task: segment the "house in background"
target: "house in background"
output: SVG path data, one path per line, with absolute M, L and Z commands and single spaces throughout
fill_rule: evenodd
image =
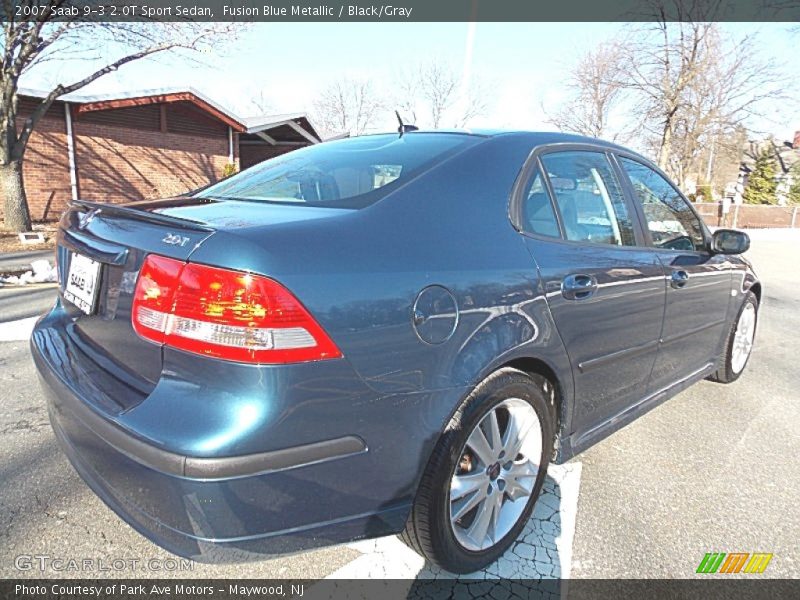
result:
M 800 129 L 794 133 L 792 141 L 777 142 L 773 137 L 761 140 L 748 141 L 743 153 L 744 157 L 740 165 L 740 176 L 745 185 L 755 165 L 756 160 L 762 152 L 768 151 L 772 157 L 775 165 L 777 190 L 776 189 L 777 202 L 778 206 L 785 206 L 788 202 L 790 188 L 794 184 L 800 165 Z
M 264 115 L 242 118 L 193 89 L 160 89 L 109 95 L 68 94 L 56 101 L 34 131 L 28 145 L 23 172 L 31 218 L 38 222 L 58 219 L 70 200 L 78 198 L 95 201 L 116 203 L 176 195 L 218 180 L 229 162 L 244 169 L 264 160 L 320 141 L 319 135 L 305 114 Z M 18 108 L 20 124 L 34 110 L 45 93 L 20 89 Z

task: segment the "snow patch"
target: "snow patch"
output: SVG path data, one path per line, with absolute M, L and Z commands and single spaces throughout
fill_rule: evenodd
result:
M 58 280 L 56 268 L 47 259 L 42 259 L 31 262 L 31 270 L 26 271 L 20 275 L 13 275 L 4 277 L 0 277 L 0 284 L 19 285 L 27 285 L 33 283 L 44 283 L 55 282 Z
M 31 335 L 34 326 L 39 317 L 36 316 L 14 321 L 0 323 L 0 342 L 19 341 L 25 341 L 29 339 Z

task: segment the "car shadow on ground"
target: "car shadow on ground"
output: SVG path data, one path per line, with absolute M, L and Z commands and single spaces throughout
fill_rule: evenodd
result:
M 469 586 L 482 582 L 490 587 L 501 585 L 508 592 L 522 580 L 526 581 L 524 589 L 530 590 L 530 581 L 541 581 L 545 595 L 558 587 L 552 583 L 569 576 L 580 475 L 580 462 L 564 465 L 552 465 L 549 469 L 543 488 L 532 515 L 519 537 L 502 557 L 481 571 L 465 575 L 456 575 L 445 571 L 427 562 L 395 536 L 357 542 L 348 546 L 359 551 L 362 555 L 328 577 L 336 579 L 402 579 L 408 582 L 408 597 L 429 597 L 431 590 L 431 580 L 442 580 L 442 586 L 452 589 L 454 579 Z

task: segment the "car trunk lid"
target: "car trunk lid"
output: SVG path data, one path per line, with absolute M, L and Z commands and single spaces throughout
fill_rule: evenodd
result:
M 151 252 L 186 261 L 193 251 L 213 233 L 213 228 L 198 222 L 172 217 L 128 207 L 77 201 L 64 215 L 58 235 L 59 294 L 65 310 L 70 318 L 68 330 L 73 342 L 100 367 L 116 376 L 124 385 L 115 401 L 122 410 L 129 408 L 149 393 L 157 382 L 162 368 L 162 347 L 140 337 L 134 332 L 131 321 L 131 308 L 137 276 L 145 256 Z M 72 286 L 68 281 L 70 276 L 76 281 Z
M 73 341 L 98 366 L 124 383 L 114 407 L 104 406 L 111 411 L 127 410 L 145 398 L 159 380 L 164 363 L 162 346 L 142 338 L 135 332 L 131 321 L 134 293 L 138 275 L 146 256 L 153 253 L 185 262 L 208 238 L 224 233 L 235 233 L 247 229 L 336 216 L 350 211 L 338 209 L 179 197 L 161 200 L 115 205 L 76 200 L 62 219 L 58 237 L 59 280 L 62 303 L 70 319 L 69 332 Z M 67 285 L 73 261 L 88 263 L 88 259 L 97 263 L 98 274 L 94 301 L 88 315 L 81 307 L 82 301 L 69 292 Z M 224 256 L 218 256 L 220 266 L 226 267 Z

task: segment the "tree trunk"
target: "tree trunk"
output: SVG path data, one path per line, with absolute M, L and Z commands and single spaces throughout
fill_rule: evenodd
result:
M 12 161 L 5 165 L 0 165 L 0 188 L 3 192 L 5 198 L 4 207 L 4 223 L 7 230 L 18 232 L 31 232 L 31 222 L 22 175 L 22 161 Z
M 668 171 L 668 166 L 672 148 L 672 127 L 669 122 L 664 128 L 662 135 L 661 143 L 658 154 L 657 161 L 658 166 L 664 171 Z

